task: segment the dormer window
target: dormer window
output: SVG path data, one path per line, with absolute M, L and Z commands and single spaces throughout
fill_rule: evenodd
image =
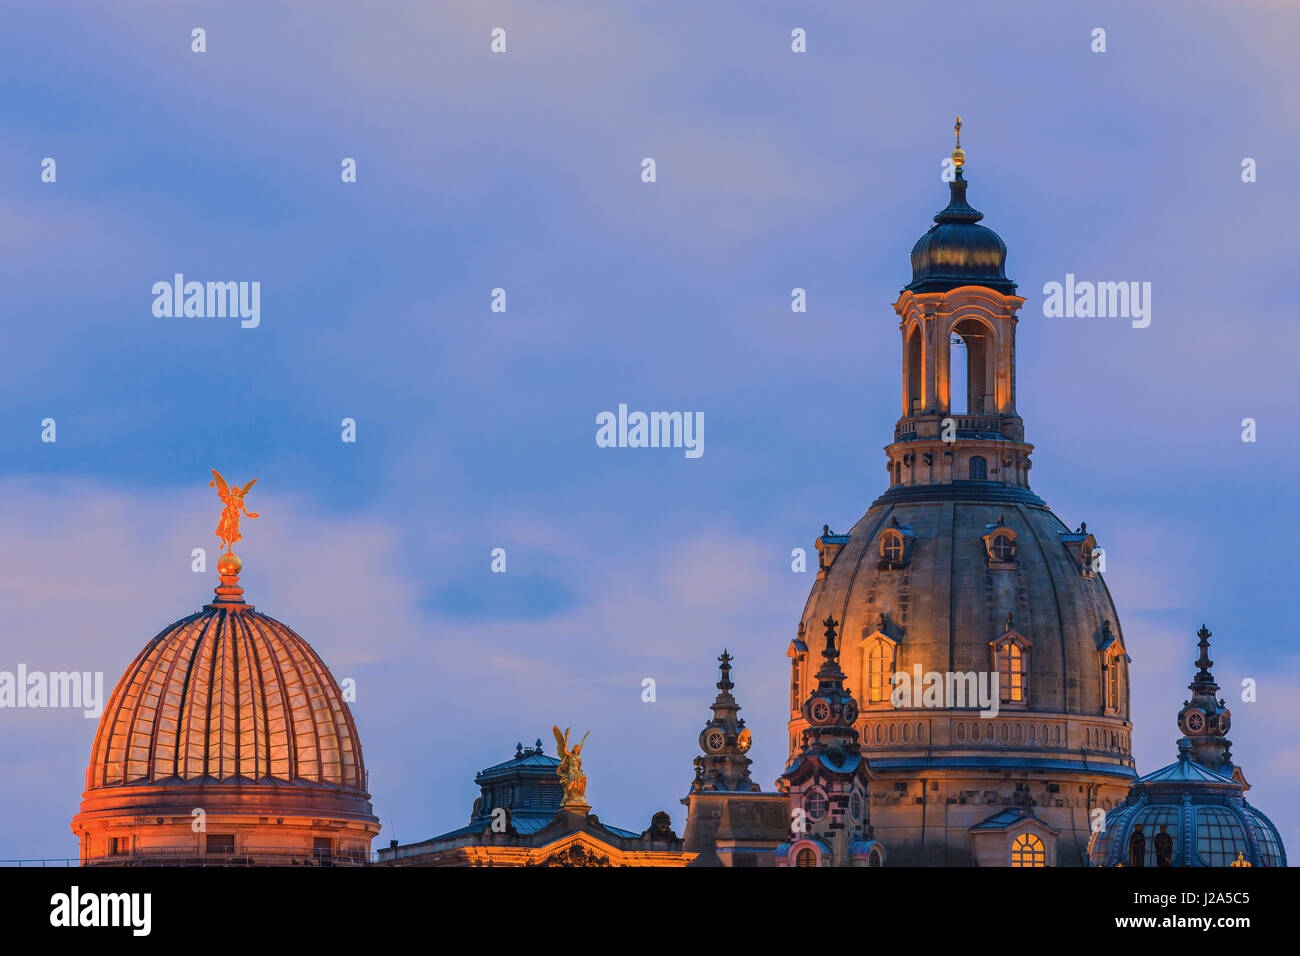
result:
M 909 552 L 912 541 L 911 526 L 900 526 L 895 518 L 893 525 L 885 529 L 878 538 L 880 561 L 878 567 L 882 570 L 900 570 L 907 566 L 910 556 Z
M 1015 531 L 1005 525 L 1000 515 L 998 524 L 986 526 L 982 539 L 986 549 L 986 559 L 991 570 L 1013 569 L 1016 565 L 1017 536 Z

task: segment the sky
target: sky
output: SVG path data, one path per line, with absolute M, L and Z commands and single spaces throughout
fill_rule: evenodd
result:
M 898 414 L 900 341 L 892 304 L 910 277 L 909 250 L 948 198 L 940 171 L 960 112 L 970 201 L 1008 244 L 1007 274 L 1019 284 L 1018 403 L 1034 453 L 1033 488 L 1070 527 L 1084 520 L 1107 551 L 1107 577 L 1131 655 L 1134 752 L 1141 773 L 1171 762 L 1202 621 L 1213 631 L 1215 672 L 1233 711 L 1233 754 L 1289 846 L 1300 847 L 1300 769 L 1294 484 L 1299 469 L 1294 264 L 1297 61 L 1300 8 L 1286 2 L 966 3 L 483 3 L 15 5 L 6 11 L 0 53 L 0 670 L 103 671 L 107 691 L 150 637 L 209 601 L 216 574 L 191 572 L 193 548 L 217 549 L 211 468 L 240 483 L 256 477 L 240 547 L 246 600 L 297 630 L 356 692 L 355 713 L 382 830 L 374 845 L 423 840 L 467 821 L 477 772 L 561 725 L 593 730 L 583 756 L 593 810 L 612 825 L 640 831 L 663 808 L 678 829 L 724 646 L 753 741 L 754 779 L 769 790 L 785 761 L 787 656 L 813 575 L 791 571 L 791 550 L 855 522 L 886 485 L 883 450 Z M 0 859 L 75 857 L 72 830 L 96 722 L 68 709 L 0 709 Z M 619 407 L 703 412 L 705 452 L 597 447 L 596 415 Z M 192 280 L 260 282 L 260 322 L 154 316 L 152 286 L 179 273 Z M 1152 322 L 1043 316 L 1043 286 L 1065 278 L 1152 283 Z M 492 549 L 506 549 L 507 573 L 491 573 Z M 793 288 L 806 289 L 807 312 L 791 312 Z M 791 52 L 793 29 L 806 30 L 807 53 Z M 506 53 L 491 52 L 493 29 L 506 30 Z M 1240 701 L 1242 680 L 1257 681 L 1257 700 Z M 356 420 L 356 442 L 341 441 L 342 419 Z M 193 28 L 206 30 L 206 52 L 191 51 Z M 1242 419 L 1256 420 L 1256 442 L 1242 442 Z

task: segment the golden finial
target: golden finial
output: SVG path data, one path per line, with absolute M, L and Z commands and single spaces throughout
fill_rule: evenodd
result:
M 961 169 L 964 165 L 965 154 L 961 147 L 960 140 L 960 132 L 962 125 L 961 115 L 957 115 L 954 130 L 956 138 L 956 145 L 951 155 L 955 168 Z
M 232 553 L 233 543 L 242 539 L 239 528 L 242 513 L 251 519 L 255 519 L 260 515 L 247 511 L 244 502 L 245 496 L 251 489 L 258 479 L 252 480 L 244 486 L 231 488 L 219 473 L 213 468 L 214 480 L 209 483 L 209 487 L 215 487 L 224 506 L 215 534 L 226 548 L 228 555 L 234 559 L 237 574 L 239 559 Z

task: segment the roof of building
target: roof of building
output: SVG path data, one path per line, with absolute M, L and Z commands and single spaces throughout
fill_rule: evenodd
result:
M 144 647 L 119 680 L 100 719 L 87 772 L 87 790 L 141 783 L 201 784 L 240 781 L 273 781 L 365 792 L 366 778 L 360 742 L 348 704 L 328 668 L 308 643 L 288 626 L 258 611 L 243 601 L 237 573 L 223 576 L 217 599 L 199 612 L 167 626 Z

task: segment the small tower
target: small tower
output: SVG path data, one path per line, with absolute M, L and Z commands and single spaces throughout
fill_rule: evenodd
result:
M 1217 697 L 1218 686 L 1210 670 L 1214 663 L 1209 657 L 1209 639 L 1212 633 L 1203 625 L 1197 634 L 1199 655 L 1196 661 L 1197 674 L 1188 686 L 1192 696 L 1183 705 L 1177 716 L 1178 727 L 1189 747 L 1191 760 L 1227 776 L 1232 776 L 1234 772 L 1230 751 L 1231 743 L 1226 737 L 1231 721 L 1231 715 L 1223 700 Z
M 685 851 L 696 855 L 690 865 L 700 867 L 759 867 L 775 865 L 774 850 L 788 835 L 790 799 L 783 793 L 762 791 L 751 779 L 749 751 L 752 743 L 750 732 L 738 715 L 740 708 L 732 694 L 731 657 L 725 649 L 719 659 L 721 672 L 717 695 L 711 707 L 713 714 L 698 737 L 703 755 L 694 758 L 695 778 L 683 803 L 689 808 L 683 838 Z
M 752 744 L 751 734 L 738 714 L 740 708 L 731 692 L 734 686 L 730 678 L 731 657 L 725 649 L 720 658 L 721 679 L 716 684 L 719 691 L 711 708 L 714 714 L 700 733 L 699 742 L 703 755 L 695 758 L 696 777 L 691 786 L 691 793 L 702 791 L 755 792 L 761 788 L 751 782 L 749 768 L 752 762 L 746 755 Z
M 858 715 L 858 705 L 846 685 L 835 641 L 838 622 L 829 617 L 823 622 L 825 629 L 824 662 L 816 675 L 817 684 L 801 708 L 809 726 L 803 733 L 801 748 L 777 784 L 778 789 L 789 794 L 791 801 L 791 835 L 788 842 L 777 848 L 777 866 L 881 866 L 884 860 L 884 848 L 873 840 L 869 817 L 870 775 L 860 748 L 858 731 L 853 727 Z

